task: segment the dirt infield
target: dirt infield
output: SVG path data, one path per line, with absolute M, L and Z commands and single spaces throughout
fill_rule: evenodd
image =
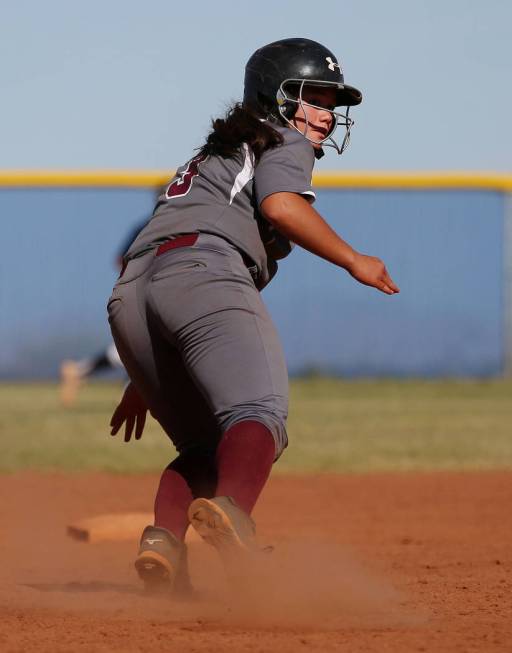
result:
M 489 473 L 295 477 L 274 477 L 265 491 L 255 514 L 261 540 L 276 545 L 263 570 L 238 596 L 230 593 L 215 554 L 202 543 L 190 543 L 191 573 L 198 593 L 190 599 L 145 597 L 132 568 L 135 542 L 82 544 L 67 538 L 64 526 L 73 520 L 106 512 L 145 511 L 150 507 L 158 477 L 124 477 L 99 474 L 77 476 L 22 474 L 0 477 L 0 551 L 2 559 L 0 593 L 0 650 L 4 652 L 187 651 L 258 651 L 286 653 L 293 651 L 404 652 L 419 651 L 510 651 L 512 647 L 512 473 Z

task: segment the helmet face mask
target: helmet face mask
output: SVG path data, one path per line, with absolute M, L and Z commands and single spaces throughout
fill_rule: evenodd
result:
M 253 54 L 246 65 L 243 105 L 262 118 L 294 128 L 305 136 L 312 144 L 317 146 L 317 154 L 322 155 L 321 146 L 332 146 L 340 155 L 346 148 L 350 138 L 350 132 L 353 122 L 349 115 L 349 107 L 361 103 L 362 96 L 359 90 L 345 84 L 341 67 L 333 53 L 322 45 L 309 39 L 293 38 L 274 42 L 262 47 Z M 319 141 L 308 137 L 309 125 L 306 120 L 306 129 L 304 133 L 291 122 L 300 106 L 307 118 L 305 108 L 309 106 L 328 112 L 333 116 L 328 134 Z M 302 97 L 305 85 L 308 89 L 315 86 L 334 89 L 336 93 L 334 105 L 346 107 L 346 111 L 342 112 L 309 103 Z M 340 145 L 333 138 L 334 132 L 339 125 L 345 128 L 345 134 Z
M 338 88 L 338 84 L 330 84 L 320 80 L 288 79 L 282 82 L 277 93 L 276 100 L 280 117 L 292 128 L 298 131 L 314 145 L 333 147 L 340 156 L 350 143 L 350 132 L 354 122 L 349 116 L 350 106 L 345 107 L 347 112 L 343 113 L 322 106 L 313 104 L 303 99 L 303 91 L 305 86 L 310 87 L 315 86 L 323 88 Z M 331 125 L 324 139 L 316 140 L 308 136 L 309 124 L 306 107 L 311 107 L 331 114 Z M 302 108 L 306 125 L 303 132 L 291 121 L 298 107 Z M 340 145 L 335 141 L 333 135 L 339 125 L 346 129 Z M 286 86 L 298 86 L 298 92 L 292 93 L 286 90 Z

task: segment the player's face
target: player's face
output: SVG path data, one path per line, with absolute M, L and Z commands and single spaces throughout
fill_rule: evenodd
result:
M 330 130 L 334 119 L 329 110 L 335 110 L 336 94 L 335 89 L 323 87 L 305 86 L 302 90 L 302 96 L 303 104 L 298 106 L 297 110 L 292 120 L 293 125 L 301 132 L 307 135 L 307 137 L 313 141 L 321 141 L 326 137 Z M 309 105 L 314 105 L 327 109 L 326 111 Z M 321 144 L 317 144 L 313 143 L 313 147 L 320 148 Z

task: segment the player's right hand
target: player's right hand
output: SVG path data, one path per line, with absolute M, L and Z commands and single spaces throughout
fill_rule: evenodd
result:
M 147 407 L 144 401 L 131 382 L 130 382 L 126 388 L 119 404 L 115 410 L 110 421 L 111 431 L 111 435 L 115 436 L 123 424 L 126 423 L 125 430 L 124 441 L 129 442 L 135 426 L 135 439 L 140 439 L 144 429 L 146 419 Z
M 400 292 L 399 288 L 390 277 L 384 264 L 379 258 L 362 254 L 356 253 L 353 263 L 346 269 L 355 279 L 361 283 L 375 288 L 386 294 L 390 295 L 395 294 Z

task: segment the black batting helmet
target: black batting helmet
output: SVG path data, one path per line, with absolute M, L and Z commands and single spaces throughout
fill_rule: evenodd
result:
M 358 89 L 345 84 L 342 69 L 334 54 L 320 43 L 304 38 L 290 38 L 271 43 L 257 50 L 246 63 L 243 104 L 258 115 L 269 120 L 292 125 L 290 118 L 294 115 L 298 105 L 302 103 L 302 90 L 304 85 L 336 88 L 336 106 L 347 106 L 346 114 L 332 111 L 334 118 L 330 132 L 320 143 L 333 146 L 341 154 L 348 143 L 352 121 L 348 116 L 349 108 L 362 102 L 362 94 Z M 334 131 L 338 125 L 344 126 L 347 132 L 340 147 L 332 137 Z

